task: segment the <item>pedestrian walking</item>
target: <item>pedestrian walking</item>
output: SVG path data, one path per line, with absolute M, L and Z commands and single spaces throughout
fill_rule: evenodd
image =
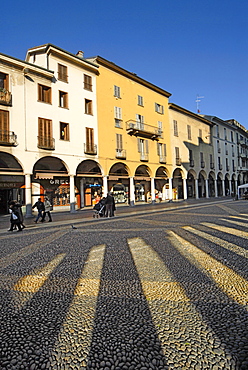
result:
M 45 211 L 44 203 L 41 200 L 41 198 L 38 198 L 38 200 L 32 207 L 32 209 L 37 208 L 38 212 L 38 214 L 35 221 L 33 222 L 37 223 L 40 217 L 42 222 L 43 215 L 43 211 Z
M 113 197 L 111 193 L 109 192 L 107 195 L 105 202 L 105 217 L 113 217 L 114 215 L 114 211 L 116 210 L 114 197 Z
M 16 202 L 15 200 L 14 200 L 10 202 L 9 206 L 10 214 L 11 212 L 10 223 L 11 223 L 10 228 L 8 231 L 13 231 L 17 226 L 18 230 L 16 231 L 23 231 L 21 230 L 25 227 L 23 224 L 23 215 L 21 209 L 21 204 Z M 21 226 L 23 225 L 24 227 Z
M 44 222 L 47 214 L 49 219 L 48 223 L 49 222 L 52 222 L 52 219 L 50 211 L 51 211 L 51 204 L 48 198 L 49 197 L 45 197 L 44 206 L 44 210 L 41 222 Z

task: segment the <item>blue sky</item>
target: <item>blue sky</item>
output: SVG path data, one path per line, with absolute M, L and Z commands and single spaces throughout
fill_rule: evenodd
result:
M 214 115 L 223 119 L 236 119 L 248 129 L 248 115 L 247 111 L 248 97 L 248 2 L 244 0 L 135 0 L 86 0 L 56 0 L 30 1 L 10 0 L 1 2 L 2 21 L 1 26 L 0 52 L 24 60 L 28 48 L 47 43 L 51 43 L 73 53 L 83 49 L 86 58 L 99 55 L 134 73 L 171 93 L 170 101 L 196 113 L 196 103 L 197 95 L 204 96 L 199 105 L 201 114 Z

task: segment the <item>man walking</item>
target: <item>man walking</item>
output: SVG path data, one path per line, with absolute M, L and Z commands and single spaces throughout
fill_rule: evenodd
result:
M 44 222 L 45 220 L 46 215 L 48 215 L 49 219 L 49 222 L 52 222 L 51 214 L 50 212 L 51 208 L 51 204 L 48 198 L 49 197 L 45 197 L 44 205 L 44 209 L 43 216 L 41 222 Z
M 38 198 L 38 201 L 33 205 L 32 209 L 34 209 L 36 207 L 38 211 L 38 214 L 35 221 L 33 222 L 37 223 L 40 217 L 42 222 L 43 215 L 42 212 L 45 211 L 44 203 L 41 200 L 41 198 Z

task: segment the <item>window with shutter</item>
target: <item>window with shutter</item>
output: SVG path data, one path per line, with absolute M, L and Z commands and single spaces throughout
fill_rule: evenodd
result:
M 66 108 L 68 108 L 68 94 L 67 92 L 59 91 L 59 107 Z
M 38 101 L 48 103 L 52 104 L 51 103 L 51 87 L 38 84 Z
M 85 99 L 85 114 L 93 115 L 91 114 L 93 114 L 92 105 L 92 100 Z
M 84 74 L 84 89 L 91 91 L 92 91 L 92 77 L 88 75 Z
M 38 147 L 48 149 L 54 150 L 54 140 L 52 136 L 52 121 L 48 119 L 40 118 L 38 118 Z
M 58 65 L 58 78 L 59 80 L 64 82 L 68 82 L 68 79 L 67 66 L 66 66 L 59 64 Z
M 120 98 L 121 97 L 120 92 L 120 87 L 115 85 L 114 86 L 114 95 L 115 97 Z
M 60 140 L 69 141 L 69 125 L 68 123 L 60 122 Z
M 176 120 L 173 120 L 174 134 L 174 136 L 178 136 L 178 125 Z

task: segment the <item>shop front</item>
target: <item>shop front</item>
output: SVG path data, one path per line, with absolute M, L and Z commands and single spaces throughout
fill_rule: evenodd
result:
M 77 168 L 76 173 L 75 183 L 79 191 L 79 204 L 80 208 L 89 207 L 94 205 L 102 197 L 103 189 L 103 180 L 101 170 L 98 163 L 93 160 L 85 160 L 80 163 Z
M 169 199 L 169 195 L 167 190 L 168 188 L 169 184 L 168 183 L 168 177 L 167 172 L 165 167 L 162 166 L 158 168 L 155 175 L 155 186 L 156 200 L 160 200 L 159 199 L 160 194 L 162 194 L 162 200 Z M 168 186 L 166 186 L 167 184 Z
M 24 205 L 25 203 L 25 179 L 23 175 L 0 175 L 0 214 L 7 214 L 9 211 L 9 202 L 12 200 L 17 200 L 20 204 Z
M 47 196 L 53 207 L 54 211 L 66 211 L 70 210 L 70 180 L 68 176 L 56 176 L 50 175 L 50 178 L 42 178 L 43 174 L 35 178 L 32 175 L 32 202 L 34 203 L 40 196 L 44 201 L 44 197 Z M 78 187 L 74 187 L 75 191 L 76 207 L 77 209 L 79 206 L 79 192 L 77 188 Z M 49 175 L 44 175 L 47 177 Z
M 7 214 L 9 211 L 9 201 L 13 200 L 17 200 L 19 202 L 23 205 L 25 204 L 25 178 L 23 174 L 23 170 L 21 166 L 17 160 L 14 156 L 8 153 L 0 151 L 0 214 Z
M 111 191 L 115 199 L 115 202 L 121 204 L 129 204 L 130 202 L 130 183 L 129 172 L 127 166 L 123 163 L 119 162 L 115 164 L 110 168 L 108 179 L 108 191 Z
M 150 202 L 152 201 L 151 188 L 151 181 L 149 168 L 145 165 L 141 165 L 136 169 L 135 174 L 134 180 L 135 196 L 135 202 L 139 203 L 140 202 Z
M 120 177 L 110 176 L 108 179 L 108 187 L 115 199 L 115 203 L 124 204 L 128 204 L 129 202 L 129 195 L 130 191 L 129 190 L 130 187 L 129 178 L 125 177 Z

